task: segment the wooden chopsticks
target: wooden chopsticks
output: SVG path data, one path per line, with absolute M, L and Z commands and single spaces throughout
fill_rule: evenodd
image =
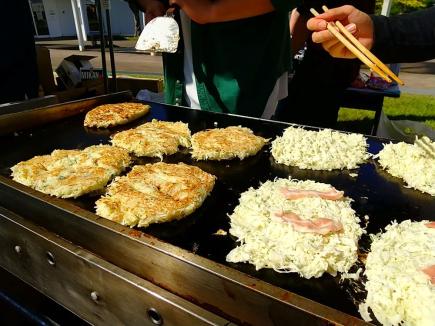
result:
M 377 73 L 381 77 L 388 82 L 392 82 L 391 78 L 395 81 L 401 85 L 404 85 L 403 81 L 399 78 L 383 63 L 372 53 L 366 48 L 344 27 L 340 21 L 334 22 L 328 22 L 327 27 L 328 31 L 332 34 L 350 51 L 373 71 Z M 315 9 L 311 8 L 310 11 L 314 16 L 318 16 L 319 14 Z M 326 12 L 328 11 L 328 7 L 322 5 L 322 9 Z

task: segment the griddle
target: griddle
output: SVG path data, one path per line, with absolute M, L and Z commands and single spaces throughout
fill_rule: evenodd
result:
M 211 128 L 239 125 L 252 129 L 255 134 L 272 140 L 281 134 L 290 124 L 280 122 L 202 111 L 150 102 L 143 102 L 151 105 L 151 111 L 147 116 L 127 125 L 111 129 L 95 129 L 83 127 L 84 114 L 90 107 L 80 110 L 74 115 L 46 123 L 40 126 L 10 132 L 0 137 L 1 156 L 0 161 L 0 204 L 24 216 L 61 210 L 89 219 L 89 215 L 105 227 L 113 230 L 120 229 L 131 238 L 147 238 L 174 246 L 192 254 L 241 272 L 266 283 L 334 309 L 360 319 L 356 304 L 364 299 L 364 295 L 355 290 L 355 284 L 339 282 L 339 278 L 326 275 L 317 279 L 305 279 L 293 274 L 282 274 L 269 269 L 256 270 L 252 265 L 226 263 L 225 257 L 237 244 L 232 235 L 220 236 L 214 233 L 220 229 L 229 231 L 229 216 L 237 205 L 241 193 L 252 187 L 256 188 L 263 182 L 279 177 L 284 178 L 290 177 L 302 180 L 308 179 L 331 184 L 336 188 L 345 191 L 345 195 L 353 199 L 352 206 L 364 224 L 364 216 L 369 216 L 369 222 L 366 229 L 368 233 L 378 233 L 392 221 L 432 219 L 435 208 L 435 202 L 431 196 L 405 187 L 402 181 L 386 174 L 372 158 L 358 169 L 338 171 L 313 171 L 277 164 L 270 153 L 270 145 L 265 146 L 257 155 L 241 161 L 237 159 L 217 162 L 211 161 L 194 161 L 186 149 L 162 160 L 169 163 L 183 162 L 194 165 L 217 176 L 215 188 L 202 206 L 193 214 L 179 221 L 152 225 L 147 228 L 129 229 L 97 217 L 93 214 L 95 201 L 98 197 L 86 196 L 76 199 L 63 200 L 44 195 L 10 181 L 10 166 L 37 155 L 48 154 L 55 149 L 80 149 L 97 144 L 108 144 L 112 134 L 155 119 L 169 121 L 182 121 L 189 124 L 192 134 L 198 131 Z M 73 231 L 60 230 L 60 225 L 47 218 L 33 217 L 41 223 L 73 241 L 84 241 L 83 245 L 92 249 L 87 240 L 78 240 L 79 236 Z M 369 153 L 377 154 L 386 140 L 368 136 Z M 361 254 L 369 249 L 369 237 L 363 236 L 360 242 Z M 160 160 L 149 158 L 135 158 L 135 164 L 153 163 Z M 111 260 L 118 260 L 106 252 L 97 252 Z M 160 285 L 173 291 L 173 286 L 156 281 Z M 119 98 L 108 97 L 106 102 L 118 102 Z M 130 266 L 124 262 L 116 261 L 122 265 Z M 198 298 L 189 298 L 198 303 Z M 129 251 L 124 253 L 128 260 Z M 351 176 L 357 172 L 357 177 Z

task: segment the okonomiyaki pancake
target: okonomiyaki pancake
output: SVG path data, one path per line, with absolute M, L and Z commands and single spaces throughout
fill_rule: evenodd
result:
M 356 168 L 371 156 L 367 151 L 368 146 L 366 138 L 362 135 L 352 133 L 348 134 L 327 129 L 316 131 L 306 130 L 302 128 L 290 127 L 286 129 L 281 137 L 277 137 L 272 143 L 272 155 L 277 163 L 284 164 L 290 166 L 295 166 L 301 169 L 322 170 L 347 169 L 352 169 Z
M 117 133 L 112 138 L 112 144 L 126 149 L 137 156 L 158 157 L 163 159 L 163 155 L 170 155 L 176 153 L 180 146 L 185 147 L 190 147 L 190 143 L 191 133 L 186 123 L 180 122 L 176 122 L 158 121 L 154 119 L 150 122 L 141 125 L 133 129 L 131 129 Z
M 368 253 L 365 268 L 367 299 L 358 307 L 363 320 L 370 321 L 369 308 L 379 322 L 383 325 L 394 325 L 429 326 L 434 325 L 435 319 L 435 222 L 424 221 L 416 222 L 407 219 L 399 224 L 395 222 L 387 226 L 385 232 L 372 236 L 371 251 Z
M 84 126 L 89 127 L 106 128 L 118 125 L 126 124 L 139 118 L 147 114 L 150 110 L 150 106 L 141 103 L 125 102 L 126 103 L 107 104 L 101 105 L 93 109 L 86 114 L 84 122 Z
M 277 179 L 273 181 L 267 181 L 257 189 L 252 188 L 241 194 L 239 204 L 230 216 L 231 227 L 229 233 L 238 238 L 239 245 L 228 254 L 226 258 L 229 263 L 248 262 L 254 265 L 257 270 L 264 268 L 271 268 L 281 273 L 287 273 L 294 272 L 305 278 L 320 277 L 326 272 L 334 276 L 339 272 L 347 272 L 357 260 L 358 242 L 363 232 L 359 224 L 360 220 L 351 207 L 351 199 L 344 196 L 343 192 L 337 190 L 330 185 L 309 180 L 301 181 L 290 179 Z
M 425 192 L 435 197 L 435 158 L 429 153 L 431 146 L 433 155 L 435 154 L 435 143 L 426 138 L 428 146 L 426 150 L 416 144 L 410 144 L 402 142 L 394 144 L 392 143 L 384 145 L 384 147 L 377 155 L 380 164 L 390 175 L 403 179 L 409 187 Z
M 113 177 L 120 174 L 130 163 L 130 157 L 127 151 L 121 148 L 108 145 L 97 145 L 88 147 L 83 150 L 54 150 L 50 155 L 38 156 L 26 161 L 20 162 L 11 168 L 13 180 L 47 194 L 63 198 L 75 198 L 88 193 L 101 191 Z
M 159 163 L 134 166 L 131 172 L 124 176 L 116 178 L 108 187 L 107 194 L 96 202 L 96 211 L 98 215 L 123 225 L 145 227 L 153 223 L 161 223 L 180 219 L 194 212 L 203 202 L 212 190 L 215 182 L 215 176 L 204 172 L 200 168 L 182 163 L 176 164 L 170 164 L 159 162 Z
M 257 136 L 248 128 L 237 126 L 232 126 L 225 128 L 219 128 L 202 131 L 195 133 L 192 137 L 192 157 L 198 160 L 224 160 L 236 158 L 242 159 L 257 154 L 268 141 L 267 139 Z

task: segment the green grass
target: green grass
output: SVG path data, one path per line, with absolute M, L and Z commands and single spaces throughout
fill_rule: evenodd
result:
M 139 36 L 128 36 L 124 38 L 126 39 L 125 40 L 133 41 L 137 41 L 139 38 Z
M 384 111 L 391 120 L 410 120 L 423 122 L 431 127 L 435 130 L 435 96 L 406 94 L 402 94 L 399 98 L 385 98 L 384 103 Z M 347 108 L 341 108 L 339 112 L 338 123 L 338 128 L 356 132 L 369 133 L 374 119 L 375 113 L 371 111 L 351 109 Z
M 133 41 L 137 41 L 139 37 L 140 36 L 129 36 L 117 35 L 113 35 L 112 38 L 115 41 L 122 41 L 126 40 Z

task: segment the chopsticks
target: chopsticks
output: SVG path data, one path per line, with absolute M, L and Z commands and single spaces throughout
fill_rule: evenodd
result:
M 399 84 L 404 85 L 403 81 L 399 78 L 383 63 L 372 53 L 366 48 L 344 27 L 340 21 L 334 22 L 328 22 L 327 27 L 328 31 L 332 34 L 350 51 L 373 71 L 375 72 L 382 78 L 388 82 L 392 82 L 391 78 Z M 310 10 L 313 15 L 318 17 L 319 13 L 315 9 L 311 8 Z M 326 12 L 328 11 L 328 7 L 322 5 L 322 9 Z

